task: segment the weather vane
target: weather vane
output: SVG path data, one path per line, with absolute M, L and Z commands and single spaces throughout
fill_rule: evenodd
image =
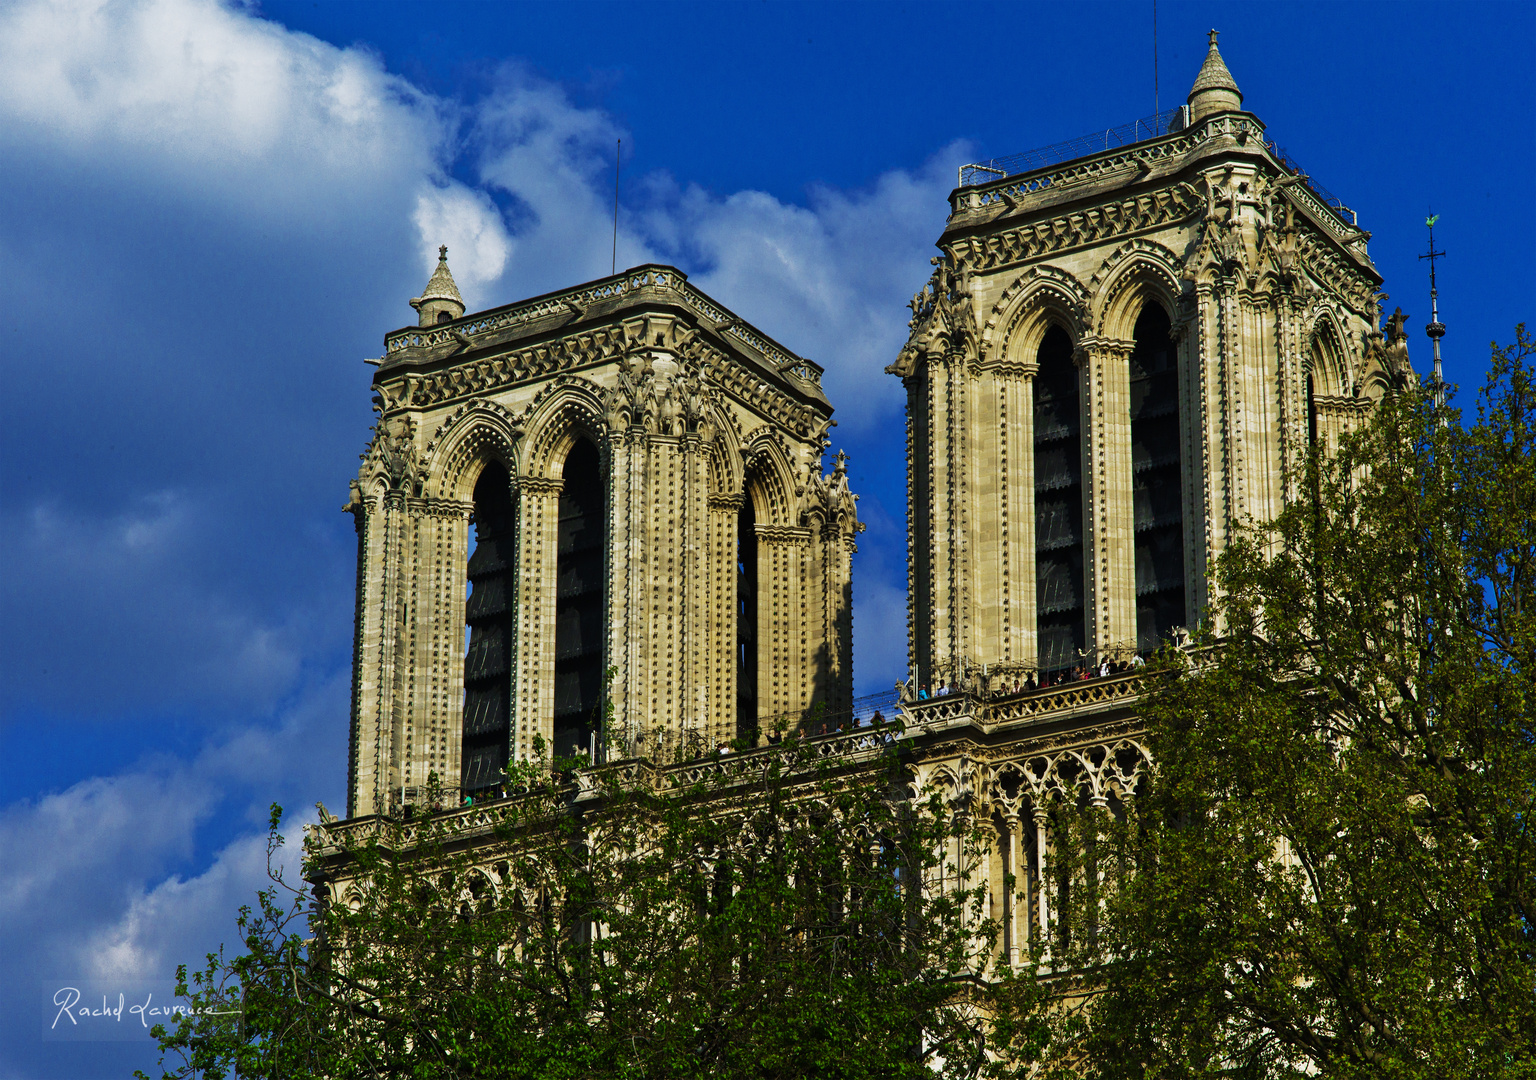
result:
M 1426 326 L 1426 333 L 1433 341 L 1433 372 L 1432 379 L 1435 404 L 1437 408 L 1443 406 L 1445 397 L 1440 346 L 1440 341 L 1446 331 L 1445 325 L 1440 321 L 1438 315 L 1435 259 L 1445 256 L 1445 252 L 1436 250 L 1434 245 L 1433 229 L 1440 216 L 1432 214 L 1425 220 L 1429 233 L 1429 249 L 1427 253 L 1419 256 L 1420 259 L 1428 259 L 1430 264 L 1431 294 L 1432 315 L 1431 320 Z

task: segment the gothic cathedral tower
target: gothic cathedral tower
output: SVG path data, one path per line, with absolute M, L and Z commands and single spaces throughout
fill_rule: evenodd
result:
M 642 737 L 692 738 L 698 747 L 761 739 L 774 726 L 792 727 L 815 704 L 839 713 L 852 701 L 850 557 L 860 525 L 841 459 L 830 476 L 820 470 L 832 409 L 820 387 L 820 367 L 791 353 L 711 300 L 669 266 L 644 266 L 583 286 L 467 316 L 443 252 L 417 308 L 419 326 L 390 333 L 373 382 L 379 420 L 348 504 L 360 536 L 348 817 L 395 812 L 419 798 L 434 774 L 447 792 L 470 797 L 497 789 L 509 761 L 534 755 L 538 739 L 559 754 L 630 755 Z
M 909 534 L 909 654 L 918 683 L 963 682 L 971 669 L 1043 673 L 1152 650 L 1176 629 L 1196 625 L 1209 598 L 1208 567 L 1237 526 L 1278 512 L 1308 440 L 1334 438 L 1408 368 L 1399 325 L 1388 347 L 1378 333 L 1380 282 L 1353 214 L 1312 184 L 1265 135 L 1219 55 L 1213 30 L 1208 53 L 1184 108 L 1077 144 L 963 168 L 931 281 L 913 301 L 910 339 L 889 371 L 901 377 L 908 392 Z

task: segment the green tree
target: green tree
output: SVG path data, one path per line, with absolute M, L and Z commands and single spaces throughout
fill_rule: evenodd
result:
M 1421 388 L 1391 396 L 1334 455 L 1314 454 L 1298 482 L 1302 494 L 1272 524 L 1248 530 L 1218 561 L 1209 650 L 1163 658 L 1170 675 L 1145 708 L 1158 766 L 1155 787 L 1109 830 L 1101 866 L 1128 868 L 1093 918 L 1100 932 L 1083 956 L 1105 965 L 1082 1042 L 1101 1077 L 1269 1077 L 1476 1078 L 1536 1075 L 1536 965 L 1533 961 L 1536 765 L 1532 712 L 1536 651 L 1536 391 L 1532 342 L 1521 326 L 1511 347 L 1494 349 L 1491 370 L 1468 423 Z
M 1032 978 L 996 969 L 997 926 L 985 916 L 983 884 L 962 873 L 981 860 L 979 833 L 937 797 L 910 797 L 896 728 L 870 733 L 858 768 L 794 740 L 770 751 L 711 758 L 663 771 L 637 761 L 584 771 L 524 769 L 516 779 L 524 793 L 488 807 L 394 822 L 340 854 L 310 845 L 309 876 L 345 861 L 344 893 L 321 907 L 279 879 L 240 918 L 245 950 L 233 961 L 214 954 L 183 990 L 201 1012 L 161 1035 L 166 1077 L 806 1077 L 969 1077 L 1007 1074 L 1039 1053 L 1041 991 Z

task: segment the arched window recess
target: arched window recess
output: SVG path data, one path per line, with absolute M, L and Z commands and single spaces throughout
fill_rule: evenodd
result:
M 605 591 L 607 536 L 607 498 L 598 449 L 590 440 L 579 438 L 566 456 L 558 507 L 553 750 L 555 756 L 600 755 L 605 691 L 604 656 L 606 616 Z
M 474 487 L 473 544 L 467 571 L 469 593 L 466 606 L 466 642 L 460 788 L 468 798 L 496 789 L 505 779 L 510 732 L 510 694 L 516 518 L 511 498 L 509 473 L 499 462 L 487 463 Z
M 1137 650 L 1145 655 L 1155 651 L 1175 627 L 1186 625 L 1186 591 L 1183 534 L 1183 478 L 1180 437 L 1180 409 L 1177 360 L 1168 313 L 1157 301 L 1147 300 L 1136 322 L 1129 370 L 1131 449 L 1133 484 Z

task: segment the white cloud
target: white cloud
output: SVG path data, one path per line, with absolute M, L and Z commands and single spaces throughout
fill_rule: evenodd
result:
M 54 794 L 16 802 L 0 810 L 0 901 L 0 951 L 12 972 L 153 979 L 170 978 L 177 963 L 193 961 L 223 940 L 237 945 L 233 917 L 266 881 L 265 822 L 270 801 L 290 802 L 283 829 L 288 841 L 280 860 L 291 883 L 297 881 L 302 825 L 316 817 L 306 804 L 322 791 L 340 791 L 344 773 L 344 711 L 349 681 L 343 672 L 303 693 L 275 724 L 253 725 L 186 758 L 161 755 L 112 775 L 89 778 Z M 219 820 L 229 838 L 213 853 L 198 850 L 201 832 Z M 30 986 L 0 988 L 0 1018 L 9 1012 L 6 995 L 30 992 Z
M 440 103 L 384 70 L 377 57 L 359 48 L 342 49 L 206 0 L 31 0 L 0 9 L 0 108 L 5 142 L 42 144 L 89 162 L 109 154 L 113 170 L 142 170 L 148 178 L 196 190 L 201 197 L 296 209 L 345 196 L 376 195 L 378 185 L 400 175 L 429 173 L 449 129 Z
M 603 112 L 576 107 L 559 87 L 536 79 L 516 67 L 507 68 L 496 91 L 476 106 L 470 141 L 478 156 L 480 182 L 488 189 L 509 196 L 517 248 L 524 258 L 508 269 L 508 300 L 609 275 L 613 263 L 612 192 L 615 140 L 623 134 Z M 655 257 L 645 238 L 626 228 L 619 237 L 618 266 L 638 265 Z
M 114 909 L 126 885 L 150 875 L 168 862 L 191 856 L 194 831 L 210 809 L 211 792 L 207 778 L 189 775 L 185 769 L 150 768 L 111 777 L 94 777 L 58 794 L 10 805 L 0 815 L 0 858 L 8 869 L 0 883 L 0 924 L 15 932 L 27 924 L 53 920 L 67 912 L 95 919 Z
M 239 907 L 253 904 L 256 891 L 274 887 L 269 875 L 267 837 L 260 833 L 241 837 L 220 850 L 207 870 L 190 877 L 172 876 L 129 897 L 125 908 L 116 920 L 100 924 L 82 936 L 68 970 L 87 980 L 129 980 L 169 978 L 179 963 L 195 968 L 202 953 L 188 951 L 199 946 L 204 953 L 224 942 L 231 957 L 240 951 L 235 921 Z M 285 845 L 273 855 L 272 866 L 290 886 L 303 890 L 301 871 L 303 827 L 318 820 L 313 812 L 288 820 L 283 830 Z M 276 901 L 286 908 L 296 898 L 281 891 Z
M 742 192 L 720 199 L 691 186 L 659 212 L 675 219 L 663 227 L 704 266 L 691 280 L 793 350 L 811 357 L 825 368 L 824 387 L 838 412 L 840 425 L 861 430 L 887 419 L 901 407 L 901 383 L 883 372 L 906 339 L 905 304 L 926 278 L 934 240 L 942 229 L 949 181 L 948 161 L 960 151 L 950 147 L 916 172 L 897 170 L 883 175 L 867 190 L 846 193 L 826 188 L 811 189 L 808 207 L 787 205 L 761 192 Z
M 498 210 L 486 194 L 454 182 L 444 186 L 429 185 L 419 194 L 413 219 L 420 237 L 423 266 L 429 275 L 437 263 L 439 245 L 447 245 L 454 279 L 471 311 L 476 309 L 485 284 L 496 281 L 502 276 L 514 247 Z

